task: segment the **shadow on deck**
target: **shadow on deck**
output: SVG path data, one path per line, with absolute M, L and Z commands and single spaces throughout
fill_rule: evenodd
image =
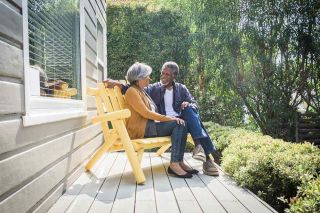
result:
M 108 153 L 99 161 L 93 169 L 93 174 L 89 173 L 83 173 L 67 191 L 59 199 L 48 212 L 56 212 L 126 212 L 188 212 L 257 212 L 261 213 L 268 212 L 277 212 L 251 192 L 240 187 L 220 169 L 220 177 L 213 177 L 202 174 L 202 172 L 190 179 L 181 179 L 169 176 L 166 171 L 169 164 L 170 154 L 166 152 L 162 158 L 156 157 L 155 153 L 145 153 L 142 160 L 142 166 L 147 179 L 145 185 L 137 185 L 124 152 L 119 153 Z M 191 158 L 191 154 L 187 153 L 185 159 L 189 165 L 197 169 L 202 170 L 202 163 Z

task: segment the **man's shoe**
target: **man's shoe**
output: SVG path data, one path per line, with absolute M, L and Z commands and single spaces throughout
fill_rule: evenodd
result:
M 170 168 L 170 165 L 168 168 L 168 172 L 169 174 L 179 178 L 192 178 L 192 174 L 191 174 L 187 172 L 185 173 L 187 174 L 181 175 L 177 174 L 175 171 Z
M 211 159 L 207 160 L 207 161 L 203 163 L 203 173 L 210 176 L 219 176 L 219 172 L 213 161 Z
M 201 145 L 199 144 L 200 145 L 196 145 L 193 151 L 193 153 L 192 157 L 197 160 L 204 162 L 206 161 L 206 156 L 203 149 Z

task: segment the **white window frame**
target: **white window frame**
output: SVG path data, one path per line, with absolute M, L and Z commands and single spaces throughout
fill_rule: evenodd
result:
M 99 72 L 99 64 L 103 66 L 103 80 L 106 80 L 107 78 L 107 69 L 106 48 L 106 31 L 107 33 L 106 25 L 106 21 L 101 15 L 98 7 L 96 4 L 96 9 L 97 27 L 96 25 L 97 34 L 98 36 L 98 21 L 101 25 L 103 30 L 103 60 L 101 60 L 98 56 L 98 51 L 97 53 L 96 62 L 97 68 L 97 72 Z M 97 46 L 97 51 L 98 49 L 98 42 L 96 42 Z M 97 73 L 98 75 L 99 77 L 99 73 Z
M 86 79 L 85 62 L 85 29 L 84 6 L 84 0 L 80 0 L 79 4 L 80 16 L 80 56 L 81 70 L 80 74 L 81 82 L 81 88 L 82 100 L 67 99 L 50 97 L 45 97 L 37 95 L 34 95 L 40 85 L 34 85 L 34 78 L 40 75 L 34 75 L 34 69 L 30 68 L 29 57 L 29 47 L 28 24 L 28 1 L 24 0 L 22 5 L 23 23 L 23 45 L 24 67 L 24 75 L 25 97 L 25 115 L 22 117 L 24 126 L 29 126 L 65 120 L 73 118 L 82 117 L 87 115 Z

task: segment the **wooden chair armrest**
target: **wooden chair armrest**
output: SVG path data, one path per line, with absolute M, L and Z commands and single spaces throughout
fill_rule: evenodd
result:
M 100 116 L 94 117 L 92 120 L 93 123 L 97 123 L 105 121 L 109 121 L 118 120 L 130 117 L 131 115 L 131 113 L 129 109 L 123 109 L 125 110 L 121 110 L 108 113 L 105 114 Z

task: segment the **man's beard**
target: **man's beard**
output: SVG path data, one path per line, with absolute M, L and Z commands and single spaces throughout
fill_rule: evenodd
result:
M 165 86 L 166 86 L 170 83 L 169 82 L 168 80 L 160 79 L 161 84 Z

